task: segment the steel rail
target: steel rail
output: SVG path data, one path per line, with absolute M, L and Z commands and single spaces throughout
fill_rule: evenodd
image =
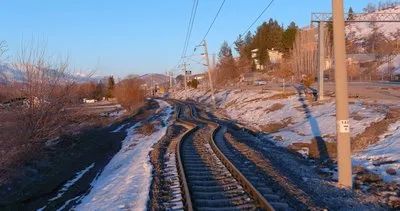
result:
M 185 210 L 192 211 L 193 211 L 193 207 L 189 189 L 186 179 L 185 173 L 182 160 L 181 157 L 181 148 L 182 140 L 183 140 L 196 130 L 198 129 L 197 125 L 194 124 L 189 122 L 184 121 L 178 118 L 181 111 L 181 109 L 177 108 L 176 111 L 176 121 L 183 125 L 187 127 L 189 129 L 180 137 L 179 137 L 176 149 L 177 164 L 178 172 L 180 180 L 181 187 L 183 194 L 183 202 Z
M 204 124 L 211 125 L 213 126 L 213 131 L 211 136 L 209 140 L 209 143 L 214 152 L 221 161 L 226 167 L 232 175 L 243 187 L 247 192 L 249 194 L 250 194 L 257 203 L 257 206 L 262 209 L 273 211 L 275 210 L 261 194 L 232 163 L 223 153 L 218 147 L 215 143 L 215 138 L 214 138 L 217 132 L 220 128 L 219 124 L 212 121 L 210 121 L 202 119 L 196 117 L 193 113 L 194 108 L 190 105 L 189 106 L 190 110 L 190 114 L 193 119 Z

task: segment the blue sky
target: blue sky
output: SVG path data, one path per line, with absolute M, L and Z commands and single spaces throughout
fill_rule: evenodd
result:
M 163 73 L 176 65 L 181 55 L 192 5 L 191 0 L 88 0 L 2 0 L 0 18 L 0 40 L 5 40 L 9 48 L 9 61 L 13 60 L 21 48 L 21 42 L 28 42 L 32 40 L 46 40 L 47 52 L 51 54 L 69 55 L 71 69 L 86 71 L 95 69 L 98 75 L 115 75 L 121 77 L 131 74 L 141 74 L 151 72 Z M 251 24 L 261 11 L 269 2 L 269 0 L 227 0 L 219 16 L 207 38 L 210 53 L 218 52 L 220 46 L 225 39 L 230 43 Z M 253 26 L 252 31 L 260 24 L 271 17 L 286 25 L 293 21 L 302 26 L 309 24 L 311 12 L 331 12 L 331 0 L 276 0 L 258 22 Z M 199 0 L 199 4 L 191 38 L 189 43 L 188 54 L 193 53 L 193 47 L 200 42 L 220 5 L 223 0 Z M 378 1 L 345 0 L 345 10 L 350 6 L 358 13 L 369 2 L 377 3 Z M 193 65 L 195 71 L 200 71 L 200 66 Z

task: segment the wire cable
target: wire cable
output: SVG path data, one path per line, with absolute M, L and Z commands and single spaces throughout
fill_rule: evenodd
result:
M 205 39 L 210 31 L 218 16 L 219 15 L 222 8 L 223 7 L 226 0 L 223 0 L 213 20 L 207 31 L 204 36 L 202 40 L 201 39 L 199 46 L 204 39 L 205 41 Z
M 251 28 L 260 18 L 266 11 L 271 5 L 274 1 L 275 0 L 271 0 L 270 2 L 263 10 L 260 14 L 252 23 L 242 34 L 239 35 L 241 36 L 245 36 L 245 35 Z M 235 41 L 228 46 L 231 47 L 232 47 L 233 44 L 235 44 Z
M 274 1 L 275 0 L 271 0 L 270 2 L 264 9 L 261 13 L 252 23 L 241 35 L 244 36 L 251 28 L 260 18 L 271 5 Z
M 182 52 L 181 58 L 183 58 L 186 54 L 190 39 L 194 23 L 195 18 L 197 11 L 198 4 L 198 0 L 194 0 L 193 3 L 192 10 L 191 14 L 187 31 L 184 46 Z
M 193 2 L 192 9 L 191 11 L 188 25 L 185 37 L 185 39 L 181 55 L 181 59 L 182 59 L 185 49 L 185 48 L 187 41 L 190 28 L 191 23 L 192 21 L 194 10 L 195 4 L 195 0 Z

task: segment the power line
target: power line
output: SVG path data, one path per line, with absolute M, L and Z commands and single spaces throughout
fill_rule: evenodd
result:
M 196 0 L 196 4 L 193 17 L 192 22 L 190 29 L 190 30 L 187 43 L 186 46 L 185 52 L 184 55 L 186 55 L 187 50 L 189 43 L 193 27 L 195 18 L 196 16 L 197 9 L 198 3 L 200 1 Z
M 225 2 L 225 0 L 223 0 L 223 1 L 220 6 L 217 13 L 216 14 L 212 22 L 204 36 L 199 45 L 200 45 L 203 40 L 205 40 L 206 37 L 210 31 L 220 12 Z
M 190 15 L 189 22 L 187 30 L 185 37 L 185 39 L 182 51 L 181 58 L 183 57 L 186 46 L 187 41 L 190 28 L 190 27 L 192 20 L 194 11 L 195 5 L 196 0 L 193 1 L 192 9 Z
M 181 58 L 185 56 L 187 51 L 187 47 L 188 47 L 192 31 L 195 18 L 197 12 L 198 0 L 194 0 L 193 3 L 192 10 L 191 14 L 187 31 L 184 45 L 182 53 Z
M 259 19 L 271 5 L 274 1 L 275 0 L 271 0 L 270 2 L 264 9 L 261 13 L 252 23 L 241 35 L 244 36 L 251 28 Z
M 245 36 L 245 35 L 251 28 L 260 18 L 266 11 L 271 5 L 274 1 L 275 0 L 271 0 L 269 4 L 264 8 L 260 14 L 252 23 L 242 34 L 239 35 L 244 36 Z M 231 47 L 235 42 L 235 41 L 228 46 Z

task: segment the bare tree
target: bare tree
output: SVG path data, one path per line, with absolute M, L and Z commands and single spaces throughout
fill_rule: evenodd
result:
M 291 53 L 291 57 L 293 60 L 293 64 L 292 62 L 294 74 L 296 75 L 296 78 L 300 79 L 304 76 L 314 78 L 317 66 L 317 32 L 316 28 L 311 28 L 307 29 L 298 31 L 293 48 Z
M 396 55 L 396 43 L 388 39 L 385 38 L 379 41 L 380 42 L 378 46 L 377 52 L 379 56 L 380 62 L 380 64 L 386 64 L 387 66 L 387 68 L 383 69 L 381 69 L 382 73 L 381 74 L 382 81 L 384 79 L 385 75 L 390 79 L 392 78 L 392 71 L 393 69 L 392 62 Z
M 128 78 L 119 82 L 116 86 L 114 90 L 114 95 L 117 99 L 118 103 L 119 103 L 130 112 L 134 112 L 143 102 L 145 97 L 145 90 L 142 89 L 142 84 L 144 84 L 145 83 L 141 80 L 136 78 Z
M 46 48 L 40 45 L 35 45 L 31 44 L 23 47 L 21 51 L 13 65 L 15 69 L 19 71 L 22 77 L 22 82 L 14 82 L 10 84 L 18 95 L 19 98 L 24 100 L 24 105 L 17 108 L 13 108 L 19 122 L 20 129 L 26 136 L 26 138 L 32 141 L 47 139 L 59 135 L 62 131 L 64 124 L 68 118 L 67 109 L 73 101 L 75 83 L 67 77 L 68 64 L 68 60 L 61 57 L 57 57 L 53 60 L 46 56 Z
M 284 61 L 280 64 L 278 69 L 273 73 L 275 77 L 282 79 L 283 91 L 284 93 L 285 91 L 286 82 L 289 81 L 292 76 L 294 76 L 294 73 L 292 68 L 293 66 L 293 59 L 291 58 L 286 58 L 288 59 L 284 59 Z
M 231 48 L 226 41 L 222 44 L 219 54 L 219 61 L 217 65 L 216 69 L 214 72 L 217 84 L 218 85 L 222 85 L 239 78 L 240 74 L 236 59 L 233 57 Z
M 5 41 L 0 41 L 0 64 L 2 63 L 4 58 L 3 57 L 5 53 L 8 49 Z M 8 80 L 7 76 L 1 71 L 0 72 L 0 83 L 3 82 L 7 82 Z
M 358 65 L 357 64 L 349 63 L 348 62 L 347 67 L 348 75 L 350 79 L 350 81 L 353 81 L 353 78 L 361 76 L 360 75 L 360 69 Z

